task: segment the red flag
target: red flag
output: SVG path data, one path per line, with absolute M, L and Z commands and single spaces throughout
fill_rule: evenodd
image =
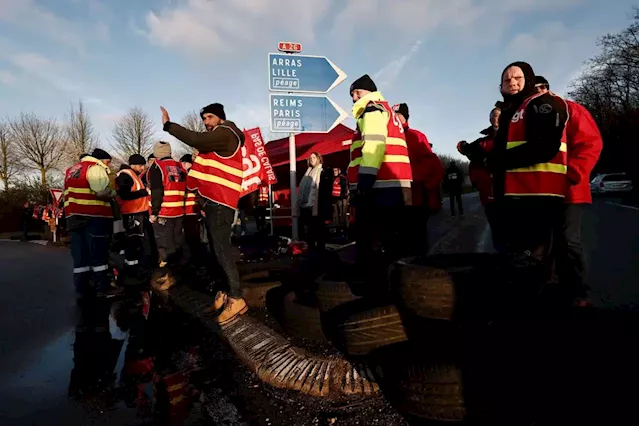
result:
M 261 133 L 260 129 L 256 127 L 248 130 L 244 130 L 245 139 L 245 143 L 242 149 L 243 161 L 243 179 L 241 197 L 256 190 L 261 186 L 278 183 L 269 159 Z

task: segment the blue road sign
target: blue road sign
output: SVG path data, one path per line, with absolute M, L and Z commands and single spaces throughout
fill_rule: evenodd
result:
M 327 93 L 339 84 L 346 79 L 347 75 L 327 58 L 319 56 L 299 55 L 269 53 L 268 57 L 269 87 L 270 91 L 300 92 L 317 93 Z
M 270 132 L 305 133 L 326 133 L 330 131 L 334 128 L 346 118 L 348 114 L 326 96 L 321 96 L 294 94 L 295 95 L 283 94 L 269 94 L 270 110 Z

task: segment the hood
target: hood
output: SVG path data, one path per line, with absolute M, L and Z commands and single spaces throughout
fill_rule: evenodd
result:
M 363 113 L 369 103 L 373 101 L 383 101 L 385 100 L 380 92 L 376 91 L 377 92 L 372 92 L 361 98 L 361 99 L 354 103 L 352 110 L 353 117 L 356 119 L 359 119 Z

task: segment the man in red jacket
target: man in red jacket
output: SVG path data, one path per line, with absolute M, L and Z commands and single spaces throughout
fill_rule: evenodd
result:
M 398 119 L 403 125 L 413 177 L 412 188 L 412 205 L 407 208 L 411 224 L 408 239 L 412 254 L 421 255 L 426 255 L 428 251 L 428 229 L 427 225 L 429 216 L 439 211 L 441 207 L 439 195 L 441 182 L 444 174 L 444 170 L 441 161 L 433 152 L 430 144 L 425 134 L 408 126 L 409 112 L 406 102 L 393 106 Z
M 596 123 L 588 110 L 581 105 L 565 99 L 568 107 L 569 117 L 566 127 L 567 145 L 567 173 L 568 183 L 564 209 L 561 222 L 557 226 L 554 233 L 555 239 L 555 255 L 556 269 L 560 280 L 577 291 L 577 301 L 581 302 L 586 299 L 586 292 L 588 288 L 586 280 L 586 263 L 581 243 L 581 229 L 583 205 L 592 203 L 590 188 L 590 175 L 599 158 L 602 148 L 602 138 Z M 549 82 L 542 76 L 536 76 L 536 87 L 540 93 L 549 92 L 550 88 Z

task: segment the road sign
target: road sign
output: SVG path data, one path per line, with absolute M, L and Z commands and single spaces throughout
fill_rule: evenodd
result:
M 347 75 L 327 58 L 322 56 L 294 55 L 271 53 L 268 56 L 269 66 L 268 65 L 269 78 L 269 90 L 274 91 L 320 93 L 327 93 L 339 84 L 346 79 Z
M 62 197 L 63 191 L 62 189 L 57 189 L 53 188 L 49 190 L 52 198 L 52 204 L 57 207 L 60 203 L 60 201 Z
M 322 133 L 326 133 L 330 131 L 343 121 L 349 115 L 326 96 L 320 96 L 296 94 L 271 94 L 269 95 L 271 117 L 270 122 L 270 132 Z
M 278 45 L 278 49 L 280 52 L 293 53 L 300 53 L 302 50 L 302 46 L 300 43 L 284 42 L 279 42 Z

